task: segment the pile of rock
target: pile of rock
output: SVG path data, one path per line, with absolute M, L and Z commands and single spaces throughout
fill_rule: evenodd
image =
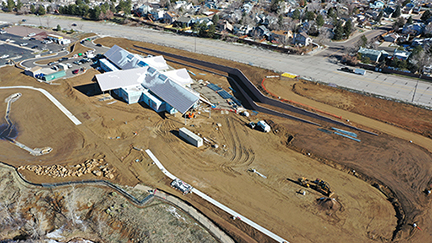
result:
M 37 165 L 32 165 L 20 166 L 17 170 L 27 170 L 35 172 L 38 175 L 49 176 L 54 178 L 59 177 L 70 177 L 68 176 L 80 177 L 86 174 L 92 173 L 99 177 L 105 177 L 109 179 L 114 179 L 114 168 L 110 168 L 106 162 L 104 165 L 104 159 L 91 159 L 76 165 L 72 165 L 67 167 L 60 165 L 45 166 Z

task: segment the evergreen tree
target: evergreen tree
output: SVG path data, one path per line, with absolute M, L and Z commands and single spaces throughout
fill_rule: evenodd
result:
M 348 21 L 347 20 L 343 29 L 343 33 L 344 32 L 347 39 L 348 39 L 350 35 L 352 32 L 352 21 L 350 18 Z
M 219 20 L 219 16 L 216 14 L 214 14 L 212 18 L 213 25 L 214 23 L 216 25 L 217 24 Z
M 30 11 L 33 15 L 36 11 L 36 10 L 33 4 L 32 6 L 31 4 L 30 9 Z
M 39 5 L 37 12 L 37 14 L 41 15 L 45 15 L 46 13 L 46 12 L 45 8 L 41 5 Z
M 383 15 L 383 11 L 380 11 L 376 19 L 375 19 L 379 24 L 381 22 Z
M 368 41 L 367 37 L 363 34 L 360 38 L 359 42 L 360 40 L 360 45 L 361 47 L 365 47 Z
M 305 19 L 309 21 L 311 21 L 315 19 L 315 14 L 313 12 L 309 11 L 307 11 L 304 16 Z
M 56 28 L 57 31 L 61 31 L 61 26 L 58 24 Z
M 324 19 L 322 15 L 320 14 L 318 14 L 316 18 L 316 22 L 319 27 L 320 27 L 324 25 Z
M 20 11 L 23 5 L 21 1 L 19 0 L 18 0 L 16 5 L 17 11 Z
M 392 16 L 393 18 L 397 18 L 400 17 L 401 13 L 401 7 L 398 5 L 395 10 Z
M 341 40 L 343 37 L 344 29 L 341 22 L 339 21 L 336 26 L 334 33 L 333 39 L 336 40 Z
M 432 15 L 430 11 L 431 10 L 427 10 L 422 14 L 421 19 L 422 21 L 426 21 L 432 17 Z
M 410 24 L 409 25 L 413 23 L 413 20 L 411 14 L 406 23 L 406 24 Z
M 13 10 L 15 7 L 15 2 L 12 0 L 7 0 L 7 11 L 9 12 L 13 11 Z
M 297 9 L 293 12 L 292 17 L 294 19 L 300 19 L 300 14 L 301 14 L 299 10 Z
M 211 25 L 210 26 L 207 33 L 207 37 L 210 38 L 214 38 L 215 36 L 216 30 L 216 26 L 213 24 Z

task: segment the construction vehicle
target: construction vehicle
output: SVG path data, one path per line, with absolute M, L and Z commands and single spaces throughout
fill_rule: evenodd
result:
M 303 177 L 299 178 L 298 179 L 298 183 L 302 186 L 309 188 L 311 188 L 329 197 L 331 197 L 332 196 L 334 192 L 332 192 L 328 183 L 322 180 L 317 178 L 317 179 L 313 181 L 305 178 Z
M 186 116 L 188 119 L 195 118 L 196 118 L 196 114 L 193 112 L 189 112 Z

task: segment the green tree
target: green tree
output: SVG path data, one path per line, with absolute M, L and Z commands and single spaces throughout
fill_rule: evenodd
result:
M 359 46 L 364 47 L 365 47 L 368 41 L 367 37 L 363 34 L 360 38 L 359 41 Z
M 17 11 L 20 11 L 23 5 L 23 3 L 19 0 L 18 0 L 16 5 Z
M 413 23 L 413 20 L 411 14 L 406 23 L 406 24 L 410 24 L 409 25 Z
M 301 15 L 300 10 L 297 9 L 293 12 L 292 17 L 294 19 L 300 19 L 300 13 Z
M 46 12 L 45 8 L 41 5 L 39 5 L 37 12 L 39 15 L 45 15 L 46 13 Z
M 210 26 L 207 33 L 207 37 L 210 38 L 214 38 L 215 36 L 216 30 L 216 26 L 213 24 L 211 25 Z
M 315 19 L 315 14 L 311 11 L 307 11 L 304 16 L 304 20 L 305 19 L 309 21 L 311 21 Z
M 338 16 L 337 11 L 333 8 L 329 8 L 327 14 L 328 17 L 333 18 L 337 18 Z
M 30 11 L 33 15 L 36 11 L 35 6 L 33 5 L 31 5 L 30 7 Z
M 403 5 L 405 7 L 409 2 L 410 4 L 411 0 L 406 0 L 402 3 L 402 7 Z
M 341 40 L 343 37 L 344 29 L 340 20 L 338 23 L 337 21 L 336 27 L 334 31 L 334 34 L 333 39 L 336 40 Z
M 282 0 L 272 0 L 271 3 L 270 7 L 270 11 L 276 13 L 278 12 L 280 8 L 279 9 L 279 5 Z
M 432 17 L 432 12 L 431 14 L 430 10 L 427 10 L 422 14 L 421 19 L 422 21 L 426 21 Z
M 101 12 L 101 10 L 99 6 L 96 6 L 89 11 L 90 13 L 90 18 L 93 20 L 98 20 L 99 18 L 99 16 Z
M 322 15 L 320 14 L 318 14 L 316 18 L 316 22 L 319 27 L 320 27 L 324 25 L 324 19 Z
M 61 31 L 61 26 L 58 24 L 56 28 L 56 31 Z
M 214 23 L 216 25 L 217 24 L 219 20 L 219 16 L 216 14 L 214 14 L 212 18 L 213 25 Z
M 47 11 L 45 12 L 50 13 L 52 12 L 52 8 L 53 7 L 49 6 L 47 7 Z
M 401 8 L 398 4 L 398 6 L 396 6 L 396 8 L 392 16 L 394 18 L 399 18 L 401 15 Z
M 6 2 L 3 2 L 2 0 L 2 7 L 3 9 L 7 7 Z
M 278 24 L 279 28 L 282 28 L 283 24 L 283 19 L 284 21 L 283 17 L 283 14 L 279 14 L 281 15 L 278 15 Z
M 90 3 L 90 0 L 85 0 L 85 3 L 88 4 Z
M 13 10 L 15 7 L 15 2 L 12 0 L 8 0 L 7 3 L 7 11 L 9 12 L 13 11 Z
M 380 11 L 376 19 L 375 20 L 379 23 L 380 23 L 383 17 L 383 11 Z
M 405 22 L 405 19 L 402 17 L 398 18 L 397 20 L 393 25 L 393 29 L 396 30 L 404 26 Z
M 347 39 L 348 39 L 352 32 L 352 20 L 350 19 L 347 21 L 346 22 L 344 26 L 343 31 L 344 32 Z

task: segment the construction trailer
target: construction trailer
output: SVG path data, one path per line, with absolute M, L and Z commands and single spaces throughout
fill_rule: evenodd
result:
M 266 132 L 266 133 L 271 131 L 271 127 L 263 120 L 262 120 L 258 122 L 257 125 L 262 131 Z
M 49 81 L 62 77 L 66 76 L 66 72 L 63 70 L 49 74 L 45 74 L 43 78 L 45 81 Z
M 199 147 L 203 145 L 203 139 L 197 135 L 187 129 L 183 127 L 179 129 L 179 133 L 180 137 L 181 137 L 190 143 L 196 146 L 197 147 Z

